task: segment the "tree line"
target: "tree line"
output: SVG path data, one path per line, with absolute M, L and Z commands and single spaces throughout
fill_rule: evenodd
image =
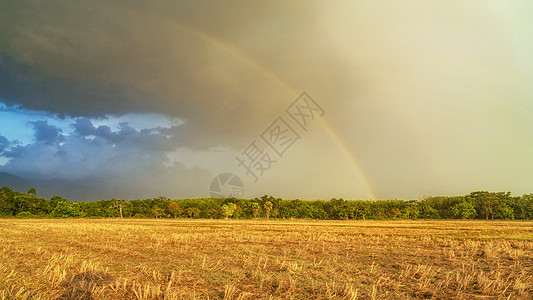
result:
M 206 198 L 173 200 L 162 197 L 150 199 L 128 201 L 121 199 L 104 200 L 95 202 L 71 202 L 59 196 L 48 199 L 37 196 L 35 189 L 31 189 L 26 193 L 17 192 L 3 186 L 0 190 L 0 217 L 7 217 L 102 218 L 192 218 L 219 219 L 225 218 L 244 219 L 262 218 L 291 219 L 331 219 L 336 220 L 359 219 L 481 219 L 490 220 L 499 219 L 512 220 L 516 219 L 527 220 L 533 219 L 533 193 L 520 196 L 512 196 L 510 192 L 499 192 L 477 191 L 464 196 L 430 196 L 417 200 L 347 200 L 334 198 L 328 201 L 322 200 L 292 200 L 277 198 L 267 195 L 260 198 L 250 199 L 222 198 Z

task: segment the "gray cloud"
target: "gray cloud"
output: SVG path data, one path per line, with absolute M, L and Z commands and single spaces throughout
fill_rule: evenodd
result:
M 203 182 L 208 180 L 210 173 L 206 170 L 198 168 L 188 168 L 177 162 L 170 162 L 165 152 L 176 149 L 175 140 L 167 134 L 160 134 L 158 128 L 148 128 L 141 130 L 136 130 L 125 122 L 120 124 L 118 130 L 114 131 L 107 126 L 95 127 L 89 119 L 79 118 L 72 125 L 75 129 L 73 134 L 63 135 L 60 129 L 43 121 L 31 122 L 34 127 L 35 142 L 24 146 L 19 146 L 2 153 L 11 160 L 3 167 L 1 171 L 15 174 L 44 186 L 43 179 L 58 190 L 47 192 L 60 194 L 61 190 L 72 191 L 83 191 L 83 194 L 67 193 L 73 200 L 95 200 L 99 197 L 122 197 L 133 198 L 152 197 L 156 195 L 174 195 L 176 189 L 183 189 L 183 195 L 193 195 L 204 192 Z M 4 147 L 5 138 L 0 137 L 0 147 Z
M 91 121 L 87 118 L 81 118 L 76 120 L 76 122 L 72 125 L 75 129 L 76 133 L 82 136 L 86 136 L 94 134 L 96 130 Z
M 53 125 L 49 125 L 47 121 L 36 121 L 34 122 L 30 122 L 34 127 L 36 142 L 41 143 L 47 144 L 49 145 L 58 143 L 64 141 L 64 137 L 62 134 L 60 129 Z
M 166 128 L 159 127 L 153 128 L 146 128 L 139 131 L 132 127 L 126 122 L 119 123 L 119 131 L 113 132 L 109 126 L 102 125 L 102 126 L 95 127 L 88 118 L 78 118 L 72 126 L 77 134 L 84 137 L 93 136 L 106 140 L 112 143 L 118 143 L 136 148 L 140 148 L 148 150 L 167 151 L 173 151 L 181 144 L 180 139 L 176 137 L 176 134 L 179 130 L 179 126 L 173 126 Z
M 8 158 L 17 158 L 22 156 L 25 152 L 26 148 L 22 146 L 13 146 L 15 147 L 11 147 L 11 149 L 3 152 L 2 155 Z
M 5 137 L 1 135 L 0 136 L 0 156 L 4 151 L 8 147 L 10 143 L 8 139 Z

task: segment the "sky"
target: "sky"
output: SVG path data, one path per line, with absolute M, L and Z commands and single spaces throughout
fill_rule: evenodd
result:
M 417 199 L 429 195 L 464 195 L 476 190 L 509 191 L 516 195 L 533 192 L 533 18 L 533 4 L 529 1 L 317 1 L 123 1 L 0 1 L 0 172 L 18 176 L 42 188 L 44 196 L 64 195 L 74 200 L 169 198 L 210 197 L 211 183 L 218 174 L 231 173 L 242 179 L 245 199 L 267 195 L 295 199 Z

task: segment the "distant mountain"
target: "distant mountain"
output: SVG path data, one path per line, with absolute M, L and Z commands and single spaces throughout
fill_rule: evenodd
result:
M 1 172 L 0 173 L 0 187 L 6 186 L 15 191 L 26 193 L 31 187 L 35 186 L 30 182 L 22 178 L 12 174 Z
M 0 188 L 6 186 L 15 191 L 25 193 L 32 187 L 36 189 L 37 195 L 39 197 L 51 198 L 56 195 L 71 201 L 92 201 L 106 199 L 106 195 L 92 188 L 66 181 L 57 179 L 29 181 L 25 179 L 15 175 L 3 172 L 0 172 Z
M 39 196 L 50 198 L 57 195 L 70 201 L 93 201 L 107 199 L 101 192 L 92 188 L 75 183 L 59 179 L 51 179 L 45 180 L 37 181 L 35 186 L 38 197 Z

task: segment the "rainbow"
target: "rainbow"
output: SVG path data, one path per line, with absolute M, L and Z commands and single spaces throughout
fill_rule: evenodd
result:
M 282 86 L 292 94 L 295 98 L 299 96 L 301 92 L 295 88 L 289 83 L 260 62 L 252 58 L 245 52 L 226 41 L 185 24 L 168 19 L 164 20 L 159 20 L 171 25 L 182 33 L 199 39 L 206 43 L 214 46 L 225 52 L 242 60 L 259 71 L 275 83 Z M 368 178 L 365 173 L 364 169 L 360 165 L 351 151 L 346 145 L 333 126 L 329 123 L 325 117 L 320 117 L 319 120 L 329 136 L 338 147 L 338 149 L 346 159 L 353 171 L 364 187 L 369 199 L 378 199 Z

